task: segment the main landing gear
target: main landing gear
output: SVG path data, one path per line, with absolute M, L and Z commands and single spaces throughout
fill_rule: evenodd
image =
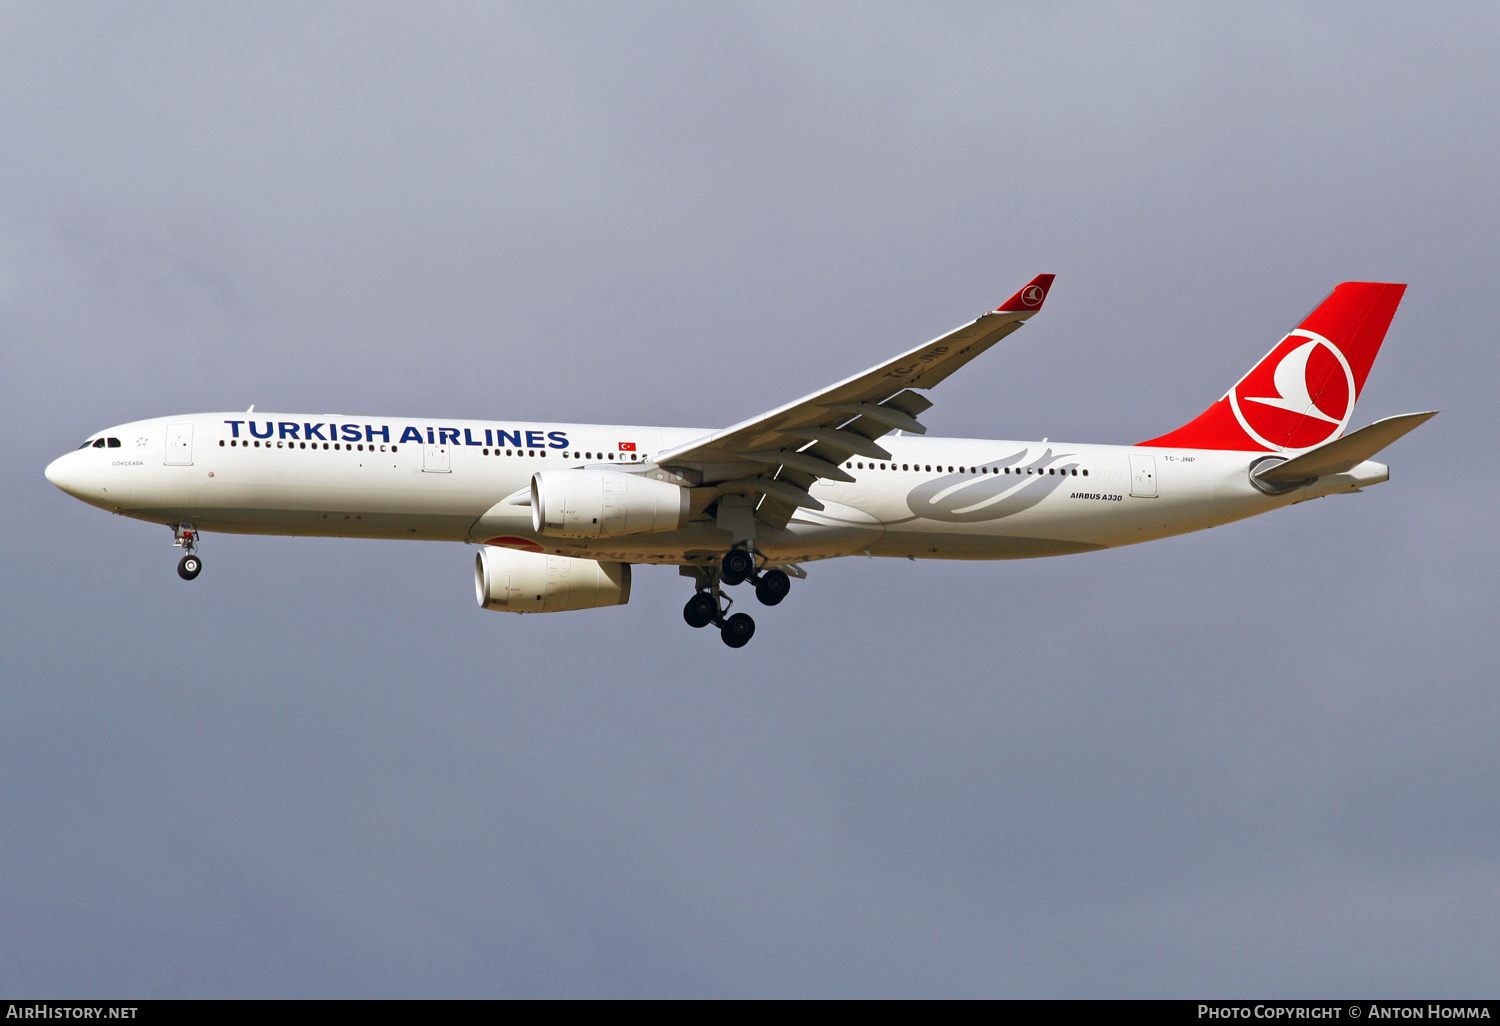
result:
M 699 583 L 697 592 L 686 603 L 683 612 L 685 623 L 694 628 L 702 628 L 711 624 L 718 625 L 723 643 L 733 648 L 740 648 L 749 642 L 755 631 L 755 621 L 746 613 L 728 614 L 734 600 L 723 593 L 721 585 L 736 585 L 748 580 L 754 581 L 756 597 L 764 605 L 773 606 L 781 602 L 789 592 L 790 578 L 784 571 L 777 569 L 761 572 L 757 570 L 754 556 L 748 549 L 732 549 L 723 557 L 718 568 L 695 571 Z
M 179 523 L 174 531 L 174 546 L 183 548 L 186 554 L 182 557 L 177 566 L 177 573 L 183 579 L 189 581 L 194 580 L 202 570 L 202 563 L 197 554 L 198 533 L 192 524 Z
M 714 624 L 720 628 L 720 634 L 725 644 L 733 648 L 743 647 L 755 633 L 754 619 L 745 613 L 726 614 L 733 601 L 720 590 L 717 575 L 710 575 L 709 590 L 700 590 L 689 599 L 683 611 L 684 619 L 690 627 L 701 628 Z

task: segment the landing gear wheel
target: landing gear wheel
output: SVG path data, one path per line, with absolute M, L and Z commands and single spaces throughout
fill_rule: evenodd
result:
M 753 636 L 755 629 L 755 622 L 748 614 L 738 613 L 729 617 L 724 623 L 721 629 L 721 636 L 725 644 L 732 648 L 739 648 L 744 646 Z
M 764 605 L 773 606 L 781 602 L 789 592 L 790 580 L 787 574 L 777 568 L 763 574 L 756 583 L 755 589 L 757 599 Z
M 177 571 L 182 579 L 191 581 L 197 577 L 201 571 L 202 566 L 201 561 L 196 555 L 186 555 L 178 562 Z
M 719 573 L 724 584 L 736 585 L 742 582 L 755 571 L 754 557 L 745 549 L 731 549 L 722 559 Z
M 718 613 L 717 605 L 712 595 L 706 592 L 698 592 L 691 597 L 686 604 L 683 611 L 684 619 L 689 626 L 696 628 L 703 628 L 713 621 Z

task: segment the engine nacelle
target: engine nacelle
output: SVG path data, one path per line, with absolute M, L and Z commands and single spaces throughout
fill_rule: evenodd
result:
M 687 523 L 690 498 L 689 489 L 635 474 L 593 470 L 540 471 L 533 475 L 530 488 L 534 531 L 544 535 L 579 538 L 613 537 L 677 530 Z
M 476 558 L 476 591 L 479 604 L 485 609 L 523 613 L 573 610 L 626 604 L 630 598 L 631 568 L 629 564 L 528 552 L 493 546 L 482 546 Z

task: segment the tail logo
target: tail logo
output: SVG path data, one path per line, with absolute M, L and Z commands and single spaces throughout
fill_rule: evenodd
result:
M 1024 288 L 1020 294 L 1021 303 L 1029 307 L 1035 307 L 1041 305 L 1045 297 L 1045 291 L 1041 286 L 1032 284 Z
M 1349 423 L 1358 393 L 1353 372 L 1343 353 L 1325 337 L 1303 328 L 1288 334 L 1268 356 L 1230 390 L 1228 397 L 1237 421 L 1256 442 L 1272 450 L 1299 451 L 1312 448 L 1340 435 Z

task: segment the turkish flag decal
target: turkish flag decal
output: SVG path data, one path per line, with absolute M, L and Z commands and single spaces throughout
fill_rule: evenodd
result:
M 636 443 L 632 442 L 621 442 L 619 445 L 619 451 L 632 452 L 636 451 Z

